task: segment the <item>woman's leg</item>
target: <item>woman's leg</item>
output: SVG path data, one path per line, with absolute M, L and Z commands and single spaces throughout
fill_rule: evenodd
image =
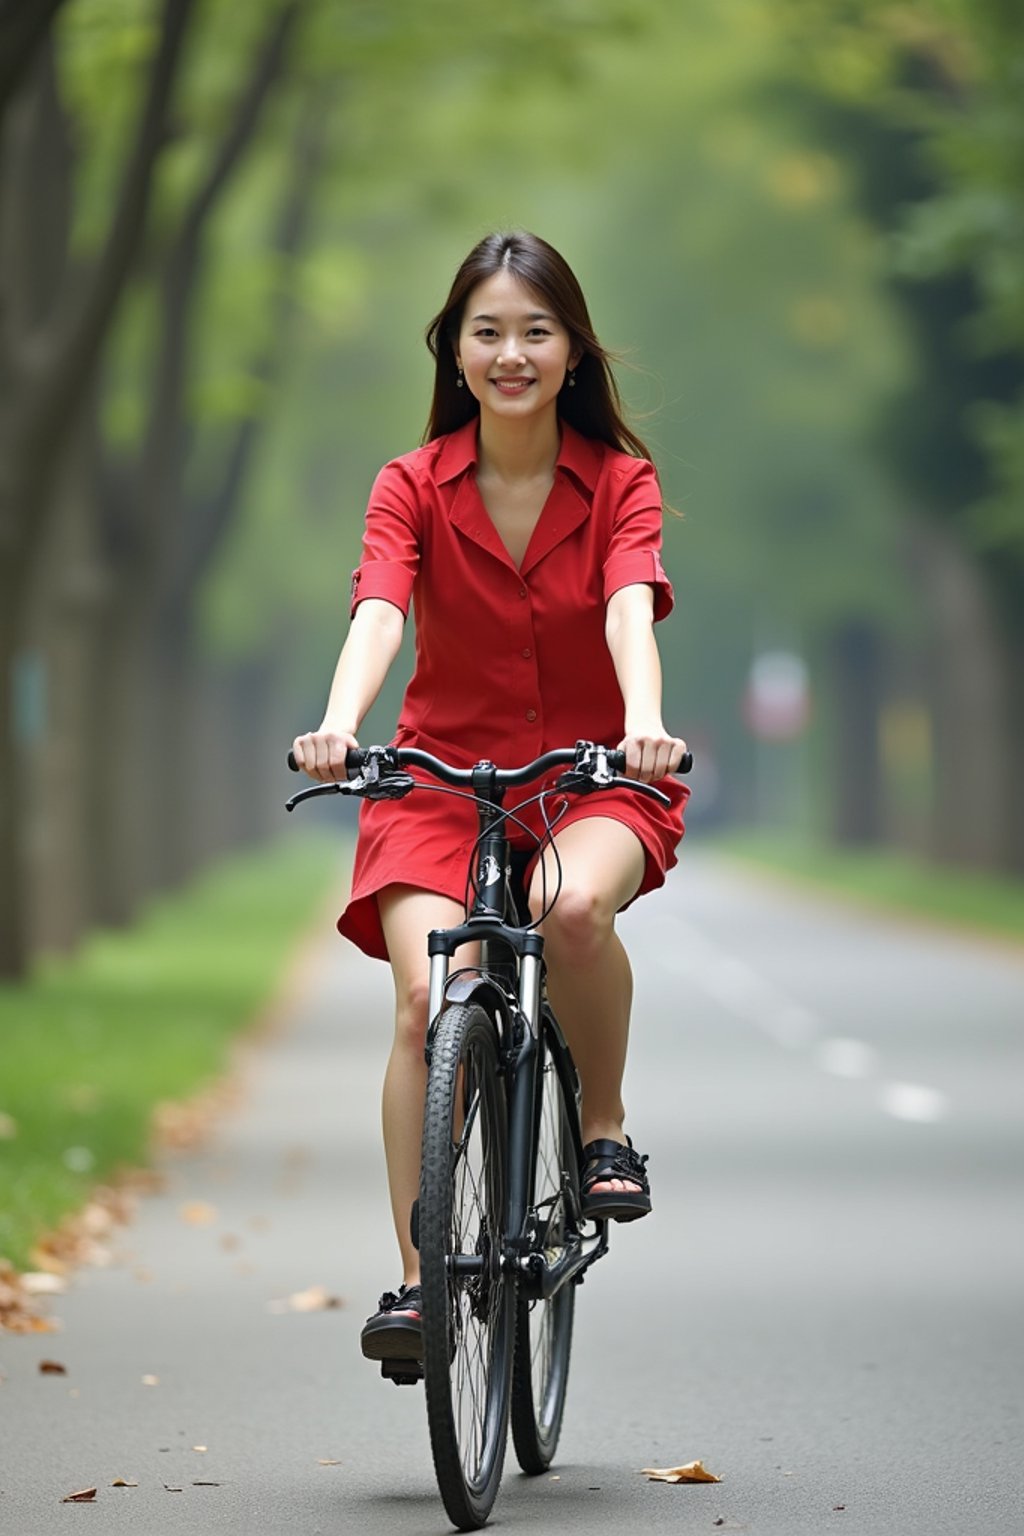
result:
M 638 838 L 626 825 L 607 818 L 591 816 L 569 825 L 555 837 L 562 868 L 562 885 L 558 900 L 543 926 L 549 995 L 578 1067 L 582 1091 L 582 1134 L 585 1143 L 602 1137 L 624 1143 L 621 1088 L 626 1056 L 633 979 L 628 959 L 613 925 L 617 911 L 637 892 L 644 874 L 645 852 Z M 541 873 L 539 865 L 531 881 L 530 904 L 535 917 L 541 910 Z M 593 1193 L 637 1189 L 634 1182 L 615 1179 L 594 1185 Z M 557 876 L 551 851 L 545 851 L 547 890 L 553 892 Z
M 378 903 L 394 978 L 396 1003 L 395 1034 L 383 1087 L 382 1122 L 392 1211 L 402 1259 L 404 1285 L 419 1282 L 419 1256 L 411 1241 L 410 1224 L 412 1204 L 418 1196 L 426 1074 L 424 1051 L 427 1022 L 429 973 L 425 939 L 430 929 L 451 927 L 464 920 L 464 907 L 446 897 L 407 886 L 393 885 L 378 893 Z M 459 951 L 459 963 L 466 964 L 466 948 Z

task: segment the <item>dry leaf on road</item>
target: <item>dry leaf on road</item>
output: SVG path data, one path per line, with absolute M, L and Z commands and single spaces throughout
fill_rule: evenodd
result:
M 80 1490 L 63 1498 L 61 1502 L 90 1502 L 96 1499 L 97 1491 L 97 1487 L 91 1487 L 91 1488 Z
M 34 1296 L 24 1284 L 24 1277 L 18 1274 L 9 1262 L 0 1257 L 0 1331 L 20 1334 L 57 1332 L 59 1324 L 50 1319 L 39 1316 L 33 1308 Z
M 39 1362 L 38 1369 L 41 1374 L 63 1375 L 67 1375 L 67 1367 L 60 1362 L 49 1359 L 44 1359 Z
M 294 1293 L 288 1297 L 276 1299 L 267 1303 L 268 1310 L 277 1314 L 288 1312 L 309 1312 L 340 1308 L 344 1304 L 341 1298 L 331 1295 L 323 1285 L 315 1285 L 305 1290 Z
M 215 1223 L 218 1215 L 216 1208 L 212 1205 L 204 1201 L 196 1200 L 182 1204 L 179 1209 L 179 1217 L 186 1224 L 194 1226 L 207 1226 Z
M 30 1272 L 22 1273 L 20 1277 L 20 1284 L 23 1291 L 29 1296 L 57 1295 L 65 1293 L 68 1287 L 63 1275 L 52 1271 L 40 1272 Z
M 112 1480 L 111 1487 L 139 1487 L 138 1482 L 133 1480 L 127 1480 L 119 1477 Z
M 672 1483 L 718 1483 L 722 1479 L 706 1470 L 701 1460 L 697 1460 L 675 1467 L 658 1469 L 652 1468 L 641 1469 L 650 1480 Z

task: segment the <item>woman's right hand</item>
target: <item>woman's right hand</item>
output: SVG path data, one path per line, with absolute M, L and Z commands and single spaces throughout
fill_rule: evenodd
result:
M 324 723 L 316 730 L 296 737 L 292 745 L 292 751 L 298 767 L 313 779 L 322 782 L 343 782 L 346 778 L 346 756 L 349 749 L 359 746 L 355 735 L 348 731 L 330 728 Z

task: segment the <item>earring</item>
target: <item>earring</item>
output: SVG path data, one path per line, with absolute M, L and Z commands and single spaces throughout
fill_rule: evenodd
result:
M 464 388 L 464 373 L 461 364 L 457 364 L 457 388 Z
M 567 376 L 567 388 L 574 388 L 576 384 L 575 374 L 574 370 L 569 370 Z

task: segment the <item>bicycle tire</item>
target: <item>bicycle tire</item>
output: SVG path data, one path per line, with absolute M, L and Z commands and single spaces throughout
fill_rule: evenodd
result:
M 452 1004 L 444 1010 L 435 1029 L 425 1108 L 419 1214 L 425 1390 L 432 1455 L 440 1494 L 450 1519 L 459 1530 L 476 1530 L 487 1521 L 500 1483 L 507 1439 L 515 1313 L 515 1275 L 501 1268 L 507 1187 L 507 1109 L 494 1022 L 479 1005 Z M 483 1261 L 476 1275 L 458 1274 L 452 1261 L 462 1256 Z
M 570 1281 L 549 1298 L 530 1301 L 520 1293 L 517 1304 L 511 1411 L 513 1441 L 520 1466 L 526 1474 L 538 1475 L 549 1468 L 558 1445 L 565 1405 L 574 1320 L 576 1288 Z M 574 1226 L 579 1207 L 579 1175 L 565 1088 L 544 1032 L 541 1042 L 541 1074 L 537 1154 L 531 1205 L 539 1211 L 538 1246 L 550 1252 L 564 1245 L 567 1226 Z M 567 1211 L 566 1180 L 573 1208 Z

